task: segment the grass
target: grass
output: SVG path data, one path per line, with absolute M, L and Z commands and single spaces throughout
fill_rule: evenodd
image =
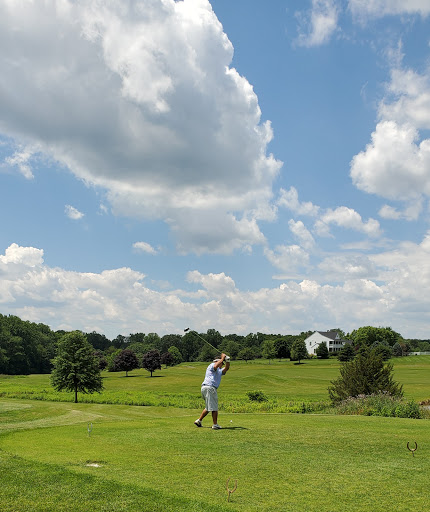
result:
M 278 510 L 335 511 L 339 510 L 376 511 L 389 508 L 400 511 L 425 510 L 430 507 L 430 498 L 427 491 L 429 472 L 427 461 L 430 454 L 427 421 L 369 417 L 310 415 L 266 415 L 232 414 L 223 416 L 225 430 L 213 431 L 209 428 L 196 428 L 193 424 L 197 411 L 163 408 L 64 403 L 58 404 L 33 401 L 1 400 L 0 415 L 10 419 L 0 425 L 0 499 L 2 511 L 113 510 L 231 510 L 260 511 Z M 227 505 L 225 484 L 228 477 L 238 481 L 238 488 Z M 417 443 L 419 447 L 414 457 L 406 448 L 406 442 Z M 93 424 L 91 435 L 87 434 L 88 421 Z
M 124 374 L 105 374 L 106 392 L 89 396 L 100 401 L 134 399 L 144 394 L 154 399 L 164 397 L 183 402 L 183 407 L 142 407 L 117 404 L 67 402 L 72 393 L 61 394 L 59 402 L 11 398 L 33 391 L 32 397 L 45 394 L 52 399 L 48 376 L 0 377 L 0 500 L 2 512 L 99 511 L 265 511 L 280 510 L 288 512 L 386 511 L 428 510 L 430 506 L 428 490 L 430 448 L 427 444 L 429 424 L 427 420 L 357 416 L 232 413 L 226 406 L 219 417 L 223 430 L 213 432 L 207 419 L 203 428 L 196 428 L 193 423 L 203 405 L 199 389 L 206 363 L 194 363 L 164 370 L 151 379 L 143 370 L 133 371 L 127 379 Z M 226 403 L 245 400 L 247 390 L 260 390 L 272 400 L 312 403 L 327 399 L 327 383 L 339 374 L 336 360 L 321 361 L 313 360 L 301 365 L 285 362 L 234 363 L 220 390 L 220 396 Z M 416 356 L 395 361 L 395 378 L 403 383 L 407 399 L 422 400 L 430 398 L 429 368 L 430 357 Z M 239 483 L 227 504 L 226 479 Z M 414 456 L 407 448 L 408 443 L 419 447 Z M 89 436 L 89 422 L 93 427 Z

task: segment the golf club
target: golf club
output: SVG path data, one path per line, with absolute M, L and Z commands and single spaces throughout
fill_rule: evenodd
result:
M 199 338 L 209 345 L 212 348 L 218 353 L 220 352 L 219 349 L 216 348 L 212 345 L 205 339 L 201 336 L 195 331 L 190 331 L 192 332 Z M 184 333 L 185 333 L 191 330 L 190 329 L 189 327 L 185 329 L 184 328 Z

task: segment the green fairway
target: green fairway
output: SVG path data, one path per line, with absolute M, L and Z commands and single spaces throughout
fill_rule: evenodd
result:
M 286 361 L 235 362 L 230 373 L 224 378 L 220 392 L 222 407 L 219 420 L 224 429 L 212 431 L 209 418 L 201 429 L 192 424 L 203 405 L 199 390 L 206 363 L 189 363 L 158 371 L 152 379 L 144 370 L 132 371 L 129 378 L 123 373 L 104 373 L 105 390 L 102 394 L 79 395 L 80 403 L 74 405 L 72 393 L 55 393 L 50 386 L 48 375 L 0 376 L 0 500 L 2 512 L 97 511 L 289 511 L 293 512 L 382 511 L 387 509 L 405 512 L 430 509 L 430 499 L 428 491 L 430 449 L 428 443 L 429 421 L 395 418 L 301 414 L 254 413 L 246 391 L 261 390 L 276 404 L 302 401 L 314 403 L 327 399 L 327 386 L 339 373 L 339 362 L 332 360 L 311 360 L 299 365 Z M 422 400 L 430 398 L 430 356 L 394 359 L 395 378 L 404 385 L 405 394 L 409 399 Z M 229 477 L 231 489 L 237 479 L 237 489 L 227 502 L 226 482 Z M 414 456 L 407 448 L 408 441 L 411 447 L 419 445 Z M 153 404 L 158 406 L 136 406 L 124 404 Z M 83 403 L 84 398 L 97 403 Z M 238 413 L 242 408 L 249 413 Z
M 4 511 L 95 510 L 238 510 L 333 511 L 342 510 L 371 511 L 391 509 L 397 511 L 426 510 L 430 507 L 428 489 L 428 421 L 390 418 L 303 415 L 225 414 L 221 432 L 193 426 L 197 412 L 183 409 L 41 402 L 3 399 L 0 403 L 0 416 L 5 419 L 0 426 L 0 498 Z M 239 483 L 237 489 L 227 504 L 226 480 L 230 477 Z M 414 456 L 407 450 L 406 443 L 417 443 L 419 448 Z M 88 432 L 88 423 L 92 423 L 92 432 Z
M 223 380 L 220 397 L 222 404 L 228 404 L 229 400 L 247 399 L 246 391 L 261 390 L 269 397 L 285 402 L 294 401 L 307 401 L 314 402 L 328 399 L 327 387 L 339 374 L 340 364 L 337 359 L 320 360 L 311 359 L 299 365 L 288 360 L 278 361 L 257 360 L 248 362 L 234 361 L 231 370 Z M 147 371 L 141 369 L 130 372 L 127 378 L 124 372 L 113 373 L 102 372 L 105 389 L 101 394 L 85 395 L 80 394 L 79 400 L 100 403 L 116 403 L 142 405 L 173 405 L 181 407 L 200 407 L 200 387 L 207 363 L 198 362 L 182 364 L 155 372 L 152 379 Z M 411 356 L 392 360 L 395 379 L 404 385 L 405 397 L 419 401 L 430 399 L 430 356 Z M 35 394 L 39 399 L 72 400 L 74 394 L 65 392 L 55 392 L 50 385 L 49 375 L 31 375 L 27 376 L 0 376 L 0 397 L 25 398 Z

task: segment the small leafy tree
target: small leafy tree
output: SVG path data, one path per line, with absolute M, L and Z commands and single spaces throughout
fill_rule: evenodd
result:
M 74 331 L 64 335 L 60 340 L 58 344 L 57 356 L 53 360 L 53 369 L 51 375 L 51 382 L 54 388 L 59 391 L 64 390 L 74 392 L 75 396 L 74 403 L 78 402 L 77 392 L 87 393 L 100 392 L 103 388 L 102 378 L 99 367 L 99 360 L 94 355 L 94 349 L 85 336 L 79 331 Z
M 268 339 L 263 342 L 262 355 L 264 358 L 269 360 L 269 365 L 271 361 L 271 359 L 275 358 L 277 354 L 277 351 L 275 347 L 275 344 L 273 340 Z
M 170 346 L 168 350 L 169 354 L 171 355 L 173 359 L 173 363 L 171 363 L 175 365 L 181 363 L 183 359 L 180 351 L 176 346 Z
M 306 358 L 308 354 L 307 353 L 306 345 L 303 339 L 298 339 L 292 343 L 290 359 L 294 361 L 298 360 L 299 365 L 301 360 Z
M 328 359 L 329 357 L 329 353 L 328 349 L 327 344 L 326 342 L 321 342 L 318 346 L 316 350 L 316 354 L 318 358 L 323 359 Z
M 157 349 L 153 349 L 146 353 L 143 357 L 142 363 L 142 367 L 151 373 L 151 378 L 153 373 L 153 372 L 157 370 L 161 370 L 161 357 L 160 353 Z
M 328 390 L 330 398 L 333 402 L 338 402 L 350 397 L 356 397 L 360 395 L 370 395 L 374 393 L 383 392 L 389 393 L 392 396 L 403 397 L 403 387 L 394 381 L 392 376 L 393 366 L 390 362 L 385 364 L 381 354 L 376 354 L 375 351 L 364 347 L 359 352 L 355 358 L 351 361 L 343 363 L 340 369 L 340 377 L 333 381 L 332 380 Z
M 139 362 L 137 357 L 135 353 L 130 349 L 124 349 L 117 354 L 114 359 L 114 371 L 126 371 L 126 377 L 128 377 L 128 372 L 134 369 L 139 368 Z
M 164 364 L 167 369 L 168 366 L 172 366 L 174 363 L 174 359 L 171 353 L 167 351 L 166 353 L 161 354 L 161 360 L 160 358 L 161 364 Z
M 246 347 L 239 351 L 238 355 L 238 359 L 245 360 L 246 362 L 255 358 L 254 351 L 251 347 Z

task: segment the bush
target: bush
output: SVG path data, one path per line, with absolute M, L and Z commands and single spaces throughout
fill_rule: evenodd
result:
M 247 392 L 247 395 L 250 401 L 260 402 L 264 402 L 268 401 L 268 399 L 266 395 L 261 391 L 257 391 L 251 391 Z
M 353 360 L 348 362 L 343 363 L 340 369 L 341 376 L 332 382 L 328 389 L 330 399 L 335 403 L 346 399 L 349 397 L 356 397 L 364 395 L 371 395 L 380 391 L 388 393 L 393 396 L 399 397 L 403 396 L 403 390 L 402 386 L 395 382 L 392 377 L 393 365 L 390 363 L 385 364 L 381 354 L 376 354 L 374 350 L 363 348 Z

